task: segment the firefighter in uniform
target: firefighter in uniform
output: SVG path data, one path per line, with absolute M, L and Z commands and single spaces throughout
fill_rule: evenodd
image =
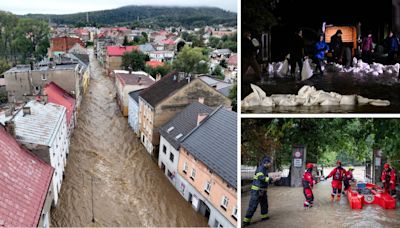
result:
M 312 163 L 308 163 L 306 166 L 306 170 L 307 169 L 303 176 L 302 180 L 303 190 L 304 195 L 306 200 L 305 199 L 304 206 L 306 208 L 311 208 L 313 205 L 314 196 L 313 195 L 312 189 L 315 183 L 314 176 L 313 178 L 312 171 L 313 167 L 314 167 Z
M 396 173 L 394 169 L 395 168 L 389 167 L 391 166 L 387 163 L 384 164 L 384 169 L 382 172 L 381 178 L 383 185 L 384 190 L 393 196 L 396 194 Z
M 333 178 L 332 183 L 332 187 L 331 200 L 333 201 L 335 196 L 337 196 L 337 201 L 340 201 L 342 189 L 342 182 L 344 178 L 345 174 L 345 169 L 343 168 L 340 160 L 338 160 L 337 163 L 337 167 L 333 169 L 330 173 L 326 178 L 327 179 L 331 177 Z
M 251 196 L 248 209 L 245 216 L 243 220 L 243 226 L 249 225 L 259 203 L 261 208 L 261 220 L 265 220 L 269 219 L 268 212 L 268 205 L 267 188 L 270 182 L 272 182 L 272 178 L 268 177 L 268 169 L 272 164 L 270 158 L 266 156 L 262 160 L 256 170 L 255 174 L 253 178 L 250 194 Z

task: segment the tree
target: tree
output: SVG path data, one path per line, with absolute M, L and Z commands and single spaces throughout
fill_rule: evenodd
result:
M 218 65 L 214 68 L 214 69 L 212 73 L 212 75 L 216 75 L 218 79 L 223 80 L 225 79 L 225 76 L 223 72 L 222 71 L 222 67 Z
M 229 67 L 227 65 L 227 61 L 224 59 L 221 60 L 219 65 L 224 68 L 225 68 Z
M 1 60 L 0 58 L 0 74 L 1 74 L 11 68 L 9 64 L 8 64 L 6 60 Z
M 128 46 L 129 44 L 128 38 L 129 37 L 125 36 L 124 35 L 123 46 Z
M 181 71 L 190 74 L 201 74 L 208 73 L 208 61 L 207 63 L 208 58 L 202 53 L 203 49 L 198 47 L 193 48 L 186 46 L 184 46 L 181 50 L 177 56 L 176 60 L 173 63 L 173 68 L 179 71 Z
M 154 77 L 159 73 L 162 76 L 164 76 L 170 72 L 172 67 L 170 64 L 166 64 L 163 66 L 159 66 L 155 68 L 148 66 L 146 64 L 145 71 Z
M 145 68 L 145 62 L 147 57 L 148 56 L 138 51 L 135 50 L 131 52 L 126 52 L 122 57 L 122 62 L 121 67 L 125 69 L 125 70 L 129 70 L 130 67 L 133 71 L 138 71 L 146 69 Z

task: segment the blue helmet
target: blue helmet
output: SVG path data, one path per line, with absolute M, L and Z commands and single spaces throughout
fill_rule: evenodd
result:
M 266 156 L 264 157 L 263 158 L 261 162 L 261 165 L 264 165 L 268 163 L 271 163 L 271 161 L 270 157 Z

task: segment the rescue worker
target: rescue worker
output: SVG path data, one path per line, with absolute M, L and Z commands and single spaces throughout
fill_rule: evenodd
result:
M 268 168 L 272 166 L 271 159 L 267 156 L 262 159 L 262 160 L 257 168 L 253 179 L 250 193 L 251 197 L 249 202 L 249 206 L 245 216 L 243 220 L 243 226 L 249 225 L 259 203 L 261 208 L 261 217 L 263 221 L 269 219 L 268 212 L 268 205 L 267 188 L 270 182 L 272 182 L 272 178 L 268 177 Z
M 349 167 L 347 171 L 345 173 L 344 182 L 343 180 L 345 188 L 344 189 L 343 194 L 345 194 L 345 192 L 349 189 L 350 185 L 350 181 L 351 181 L 355 182 L 356 180 L 354 179 L 352 171 L 355 169 L 353 167 Z
M 389 167 L 391 166 L 387 163 L 384 164 L 384 169 L 382 172 L 381 178 L 383 185 L 384 190 L 393 196 L 396 194 L 395 183 L 396 185 L 396 173 L 394 169 L 395 168 Z
M 305 197 L 304 208 L 311 208 L 313 205 L 314 196 L 313 195 L 312 189 L 315 183 L 314 178 L 312 174 L 313 165 L 312 163 L 308 163 L 306 166 L 306 170 L 304 174 L 302 179 L 303 191 Z
M 326 178 L 327 179 L 331 177 L 333 177 L 332 183 L 332 187 L 331 200 L 333 201 L 336 195 L 337 197 L 337 201 L 340 201 L 342 189 L 342 182 L 344 178 L 345 174 L 345 169 L 343 168 L 340 160 L 338 160 L 337 163 L 337 167 L 333 169 L 330 173 Z

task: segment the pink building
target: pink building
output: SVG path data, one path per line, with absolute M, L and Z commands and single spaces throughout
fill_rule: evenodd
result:
M 237 117 L 236 113 L 220 107 L 206 117 L 204 115 L 204 120 L 200 120 L 200 124 L 188 135 L 184 138 L 180 148 L 178 167 L 178 176 L 181 180 L 181 184 L 178 188 L 185 199 L 191 202 L 194 209 L 208 218 L 208 224 L 213 227 L 233 227 L 237 226 L 237 171 L 236 167 L 237 157 L 237 144 L 236 135 Z

